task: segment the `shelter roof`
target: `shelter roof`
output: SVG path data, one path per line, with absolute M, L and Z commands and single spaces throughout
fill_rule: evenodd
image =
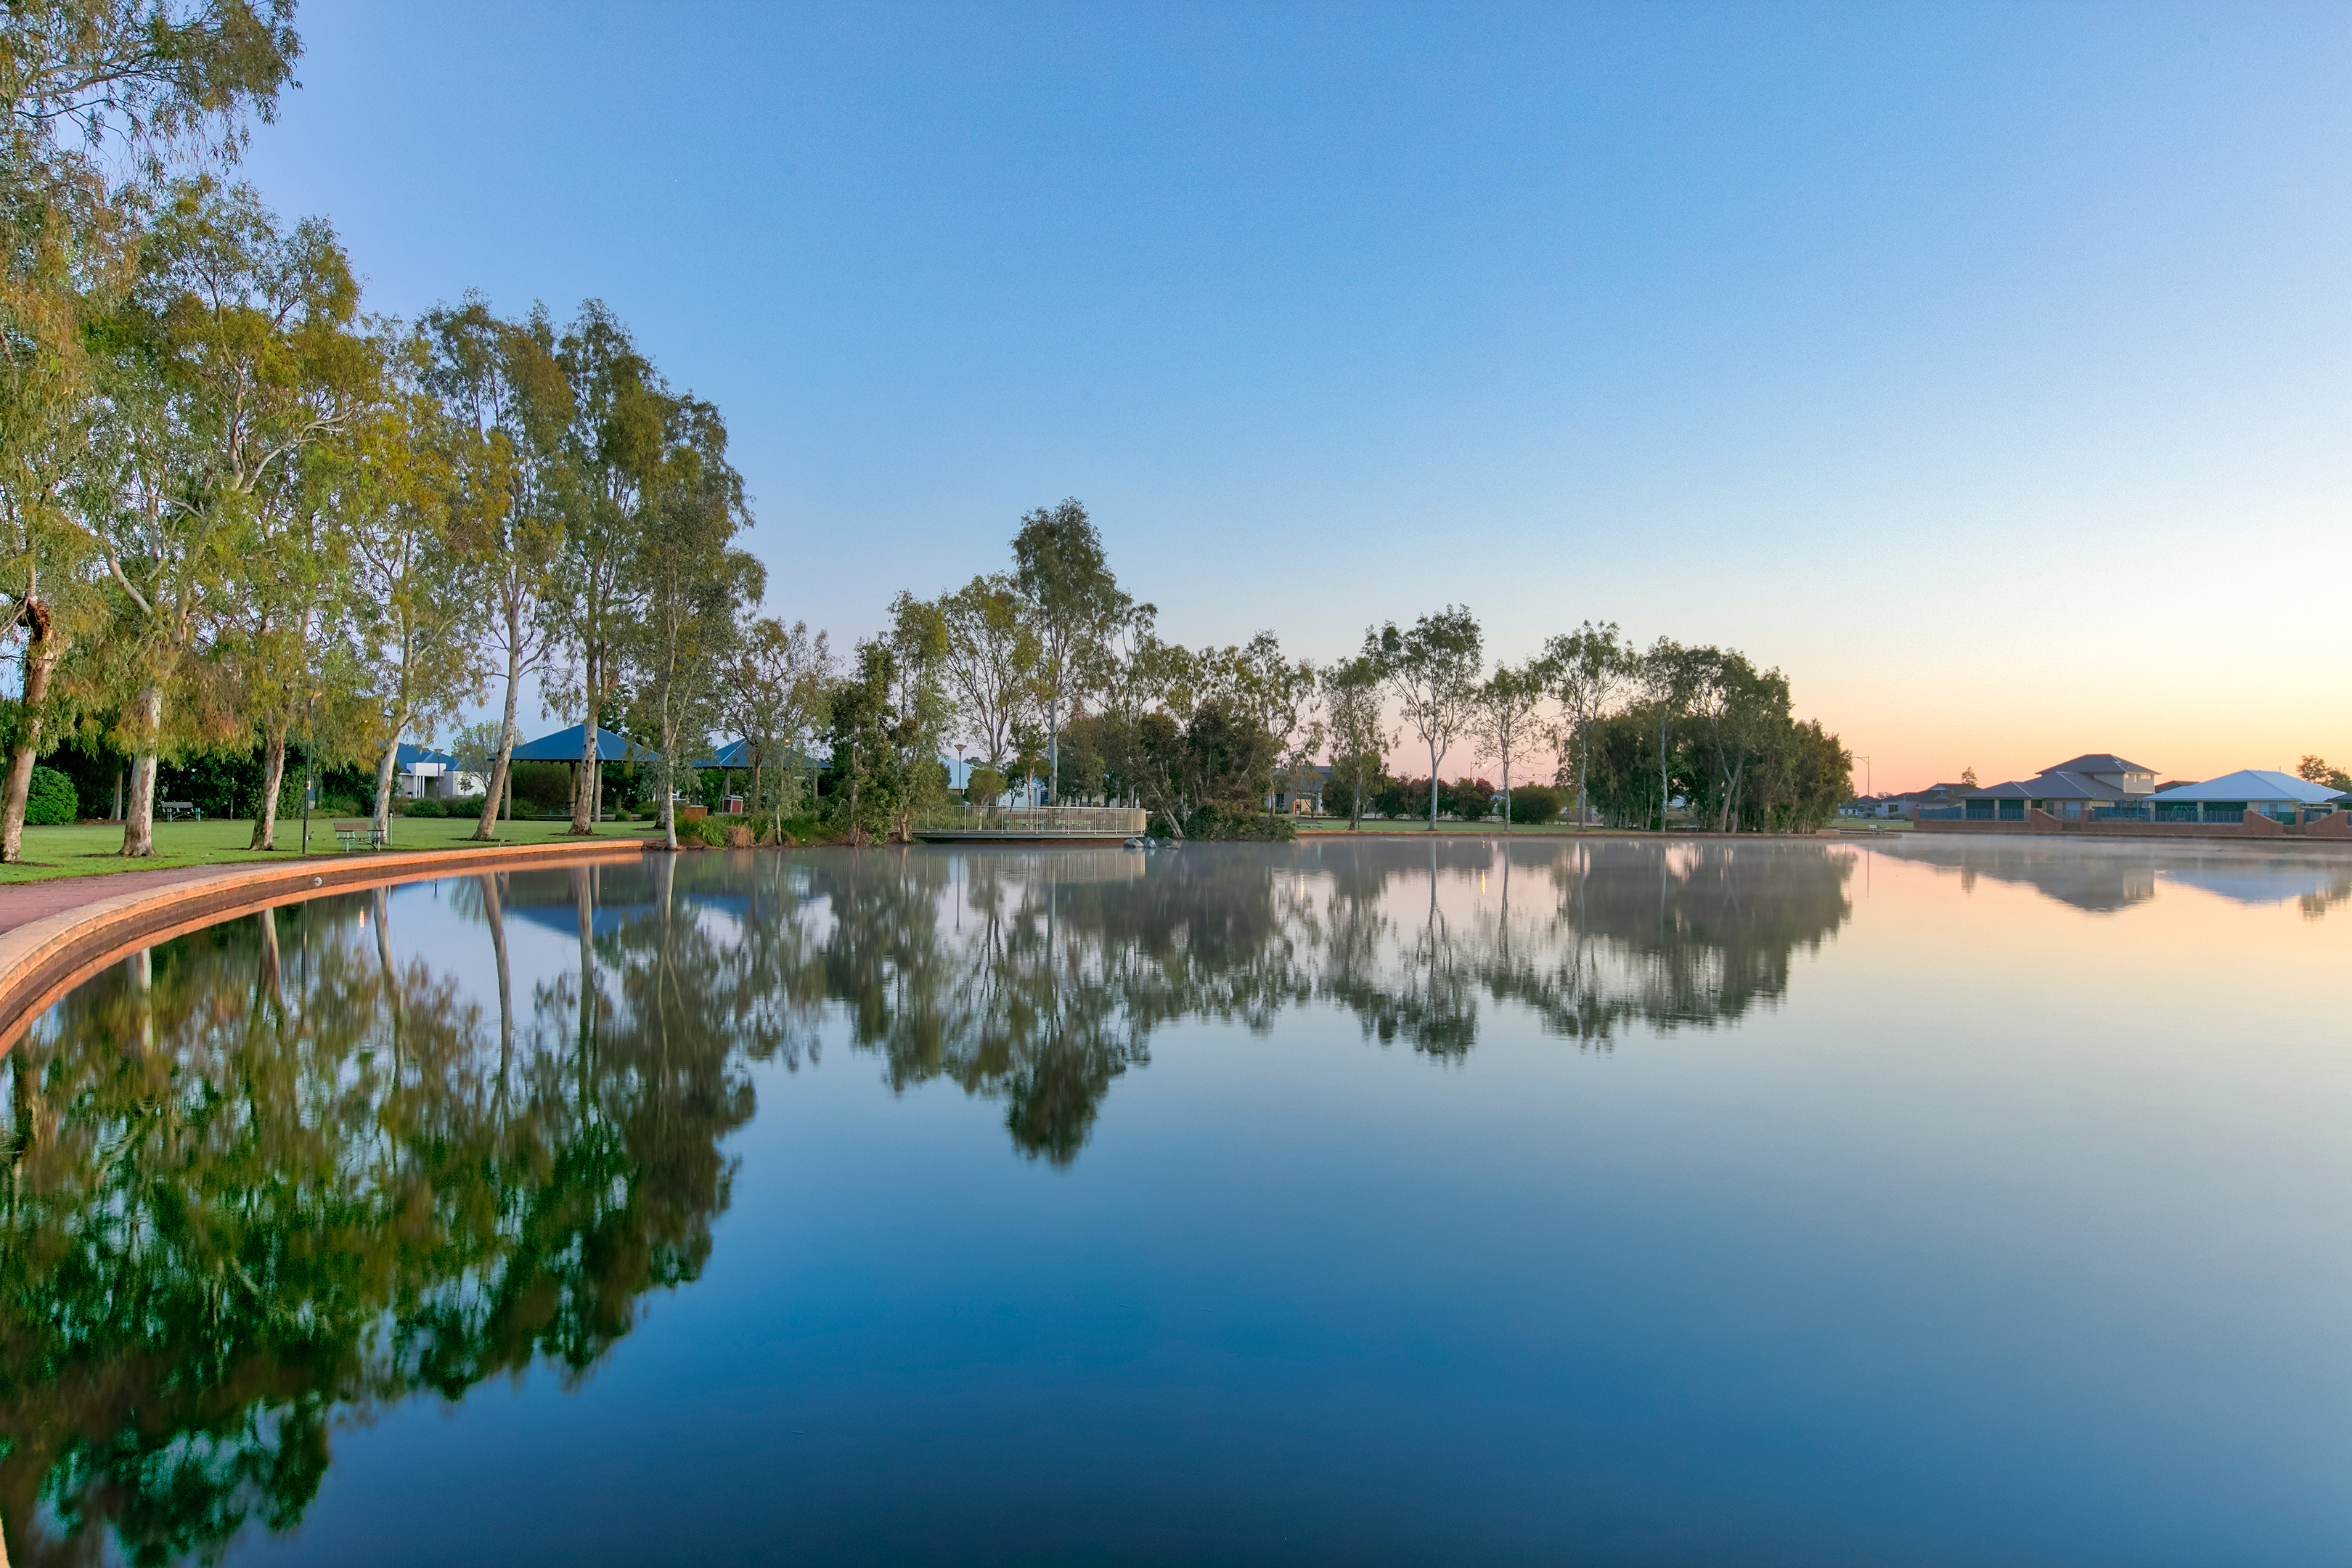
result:
M 517 761 L 581 762 L 585 738 L 585 726 L 575 725 L 517 746 L 512 756 Z M 597 731 L 597 759 L 603 762 L 658 761 L 658 753 L 600 726 Z
M 2242 770 L 2218 778 L 2165 793 L 2168 801 L 2292 801 L 2317 805 L 2337 799 L 2337 793 L 2326 785 L 2315 784 L 2288 773 L 2269 770 Z
M 752 765 L 748 737 L 721 743 L 710 756 L 696 760 L 690 765 L 697 769 L 748 769 Z

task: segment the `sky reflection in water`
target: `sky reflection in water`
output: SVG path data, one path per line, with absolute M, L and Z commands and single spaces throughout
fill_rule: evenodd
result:
M 12 1054 L 0 1330 L 0 1523 L 16 1566 L 110 1556 L 345 1563 L 770 1560 L 805 1562 L 2326 1563 L 2346 1558 L 2352 1357 L 2346 1348 L 2352 860 L 2216 849 L 1930 842 L 1875 852 L 1838 845 L 1388 841 L 1129 851 L 716 855 L 441 882 L 299 904 L 173 942 L 77 991 Z

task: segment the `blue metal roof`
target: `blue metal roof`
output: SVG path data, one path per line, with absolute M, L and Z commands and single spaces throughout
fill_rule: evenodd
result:
M 518 761 L 580 762 L 583 754 L 586 727 L 577 724 L 517 746 L 512 756 Z M 625 738 L 602 727 L 597 731 L 597 758 L 604 762 L 657 762 L 659 754 L 647 748 L 635 745 Z
M 2316 784 L 2287 773 L 2268 770 L 2244 770 L 2222 777 L 2167 791 L 2156 798 L 2168 802 L 2213 801 L 2220 802 L 2290 801 L 2316 804 L 2336 800 L 2336 793 L 2325 784 Z
M 454 768 L 457 766 L 457 758 L 446 752 L 403 742 L 396 749 L 396 767 L 404 771 L 408 770 L 419 763 L 441 764 L 446 767 Z
M 751 767 L 749 739 L 740 739 L 719 745 L 714 755 L 695 761 L 691 765 L 698 769 L 747 769 Z

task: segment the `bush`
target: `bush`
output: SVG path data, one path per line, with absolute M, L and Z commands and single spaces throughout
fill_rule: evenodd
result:
M 370 807 L 352 796 L 341 795 L 325 795 L 320 802 L 317 810 L 321 815 L 348 818 L 371 816 L 373 812 Z
M 57 770 L 37 765 L 32 772 L 24 821 L 32 826 L 69 824 L 79 819 L 79 810 L 77 792 L 70 777 Z
M 1463 821 L 1473 822 L 1483 820 L 1492 813 L 1497 790 L 1486 779 L 1462 778 L 1450 784 L 1442 784 L 1440 791 L 1440 810 Z
M 526 818 L 526 809 L 568 816 L 572 798 L 572 782 L 571 770 L 564 763 L 523 761 L 511 763 L 512 795 L 517 818 Z
M 1511 821 L 1517 824 L 1541 824 L 1552 822 L 1559 816 L 1561 806 L 1560 792 L 1548 786 L 1532 785 L 1513 788 L 1510 802 Z
M 1206 841 L 1242 842 L 1292 842 L 1297 837 L 1296 824 L 1288 816 L 1270 816 L 1263 813 L 1209 805 L 1198 808 L 1184 821 L 1185 837 Z
M 447 815 L 444 802 L 430 798 L 417 798 L 408 803 L 406 815 L 412 817 L 425 818 L 442 817 Z

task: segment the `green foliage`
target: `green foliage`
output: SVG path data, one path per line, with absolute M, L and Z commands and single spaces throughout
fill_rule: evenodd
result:
M 569 815 L 572 796 L 571 769 L 563 763 L 526 761 L 511 763 L 512 794 L 517 814 L 560 812 Z
M 907 838 L 915 816 L 947 801 L 947 772 L 937 758 L 938 734 L 945 712 L 929 659 L 932 654 L 927 627 L 901 623 L 899 634 L 857 644 L 853 674 L 835 685 L 829 699 L 831 758 L 825 773 L 824 795 L 845 836 L 851 841 Z
M 1292 842 L 1297 837 L 1297 826 L 1289 816 L 1270 815 L 1261 810 L 1241 810 L 1229 805 L 1211 804 L 1199 807 L 1185 819 L 1184 837 L 1192 839 L 1228 842 Z
M 1482 778 L 1464 778 L 1440 787 L 1440 811 L 1465 822 L 1482 821 L 1496 808 L 1498 792 L 1492 784 Z
M 973 805 L 988 805 L 997 801 L 1006 791 L 1007 782 L 1003 774 L 992 767 L 975 767 L 969 773 L 965 792 L 967 801 Z
M 27 825 L 48 826 L 75 822 L 79 819 L 79 799 L 74 784 L 66 774 L 54 769 L 37 765 L 32 772 L 24 820 Z
M 450 814 L 442 801 L 428 797 L 421 797 L 408 802 L 405 816 L 417 818 L 441 818 Z M 461 805 L 459 810 L 464 811 Z
M 1428 811 L 1429 783 L 1426 777 L 1417 779 L 1395 777 L 1382 773 L 1373 782 L 1367 793 L 1369 805 L 1386 818 L 1397 819 L 1423 815 Z
M 1146 806 L 1165 821 L 1189 825 L 1202 807 L 1216 806 L 1228 816 L 1265 815 L 1265 800 L 1272 788 L 1277 757 L 1276 741 L 1267 728 L 1222 694 L 1202 704 L 1183 725 L 1164 710 L 1147 713 L 1135 721 L 1107 721 L 1101 731 L 1110 770 L 1123 781 L 1130 781 Z
M 1557 820 L 1561 808 L 1561 793 L 1549 787 L 1538 785 L 1523 785 L 1513 788 L 1510 798 L 1510 816 L 1512 823 L 1521 825 L 1538 825 Z

